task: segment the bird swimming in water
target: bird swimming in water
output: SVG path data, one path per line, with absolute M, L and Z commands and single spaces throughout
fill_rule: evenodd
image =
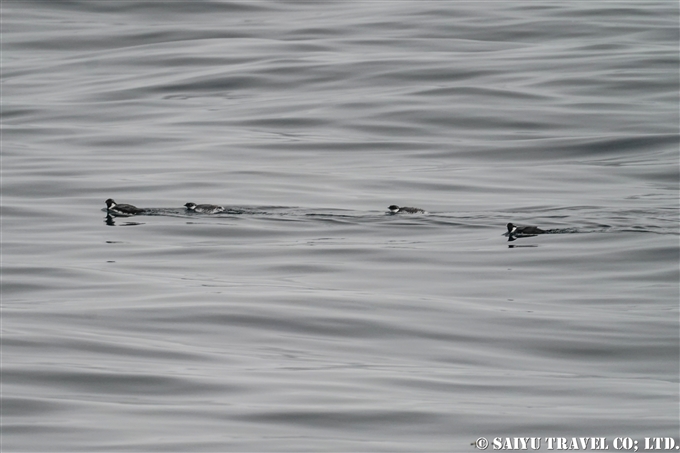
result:
M 198 213 L 209 214 L 213 214 L 225 211 L 225 208 L 221 206 L 209 204 L 202 204 L 198 205 L 192 202 L 189 202 L 184 205 L 188 211 Z
M 400 207 L 396 205 L 391 205 L 387 208 L 391 214 L 404 213 L 412 214 L 421 213 L 426 213 L 425 210 L 419 208 L 411 207 Z
M 116 203 L 113 199 L 107 199 L 105 202 L 107 206 L 107 212 L 111 215 L 123 217 L 127 217 L 142 213 L 146 210 L 127 204 L 120 204 Z
M 512 223 L 507 224 L 508 235 L 517 235 L 521 236 L 534 235 L 546 233 L 547 232 L 535 226 L 517 226 Z

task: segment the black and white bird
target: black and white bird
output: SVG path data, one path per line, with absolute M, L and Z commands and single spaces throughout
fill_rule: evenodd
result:
M 508 234 L 515 236 L 521 236 L 534 235 L 546 233 L 547 232 L 535 226 L 517 226 L 512 223 L 508 223 L 507 226 Z
M 414 214 L 419 213 L 425 213 L 425 210 L 419 208 L 411 207 L 400 207 L 396 205 L 390 205 L 388 208 L 389 212 L 393 214 L 402 213 Z
M 188 211 L 198 213 L 209 214 L 213 214 L 225 211 L 225 208 L 221 206 L 209 204 L 202 204 L 198 205 L 192 202 L 189 202 L 184 205 Z
M 132 205 L 126 204 L 120 204 L 116 203 L 113 199 L 107 199 L 105 202 L 107 207 L 107 211 L 110 215 L 123 217 L 127 217 L 143 213 L 145 209 L 138 208 Z

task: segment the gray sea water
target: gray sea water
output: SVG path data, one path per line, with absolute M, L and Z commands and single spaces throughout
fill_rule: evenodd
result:
M 679 437 L 679 35 L 677 2 L 517 1 L 500 2 L 388 1 L 310 2 L 282 1 L 131 2 L 121 1 L 2 2 L 2 433 L 2 451 L 473 451 L 478 437 L 605 437 L 612 452 L 614 439 L 630 437 L 643 449 L 644 437 Z M 106 219 L 106 198 L 150 209 L 148 215 Z M 503 235 L 508 222 L 541 226 L 551 234 L 513 239 Z M 189 202 L 221 204 L 231 210 L 217 215 L 190 215 L 181 206 Z M 424 208 L 428 214 L 387 215 L 390 204 Z

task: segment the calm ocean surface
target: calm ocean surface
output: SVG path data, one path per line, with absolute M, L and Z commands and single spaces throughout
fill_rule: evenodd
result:
M 2 451 L 439 451 L 473 451 L 478 437 L 605 437 L 612 452 L 615 437 L 647 437 L 679 437 L 679 299 L 678 2 L 469 2 L 413 1 L 298 2 L 4 1 L 2 7 Z M 106 220 L 105 199 L 152 209 L 148 215 Z M 508 241 L 506 223 L 538 225 L 552 233 Z M 181 205 L 188 202 L 222 204 L 232 210 L 218 215 L 188 215 Z M 389 204 L 423 207 L 425 215 L 386 215 Z

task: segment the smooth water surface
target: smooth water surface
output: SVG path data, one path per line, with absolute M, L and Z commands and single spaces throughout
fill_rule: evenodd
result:
M 589 436 L 642 438 L 679 436 L 678 4 L 673 2 L 291 2 L 3 2 L 2 8 L 2 449 L 11 451 L 471 451 L 477 437 Z M 106 198 L 150 209 L 146 216 L 106 218 Z M 508 240 L 506 223 L 538 225 L 550 234 Z M 188 202 L 221 204 L 230 210 L 216 215 L 189 214 L 181 207 Z M 390 204 L 422 207 L 428 214 L 387 215 Z

